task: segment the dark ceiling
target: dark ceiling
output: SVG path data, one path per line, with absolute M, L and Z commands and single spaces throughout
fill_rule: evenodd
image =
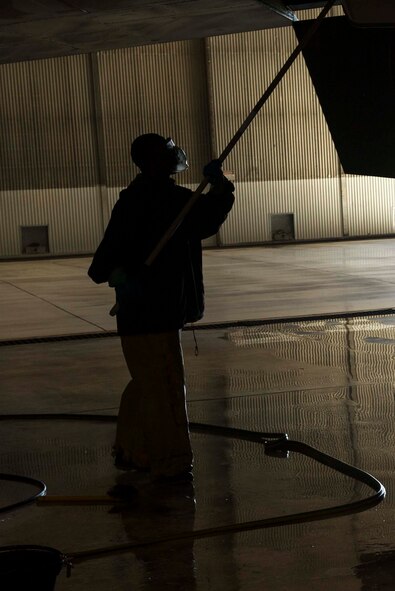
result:
M 303 1 L 283 2 L 279 0 L 0 0 L 0 63 L 35 59 L 171 41 L 284 26 L 290 24 L 294 15 L 292 9 L 308 6 L 321 6 L 326 2 L 309 2 Z

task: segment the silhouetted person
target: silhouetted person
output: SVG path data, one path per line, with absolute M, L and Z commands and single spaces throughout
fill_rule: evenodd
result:
M 190 442 L 185 397 L 184 367 L 179 331 L 188 323 L 201 319 L 204 311 L 204 297 L 201 240 L 218 232 L 234 202 L 233 185 L 223 176 L 219 162 L 214 160 L 204 168 L 204 175 L 210 179 L 211 187 L 207 195 L 202 195 L 151 266 L 146 267 L 144 263 L 160 239 L 192 194 L 192 190 L 176 185 L 170 175 L 188 169 L 186 154 L 173 141 L 156 134 L 145 134 L 134 140 L 131 147 L 131 158 L 141 171 L 120 196 L 114 207 L 105 235 L 94 256 L 88 274 L 97 283 L 107 282 L 115 288 L 117 297 L 117 325 L 124 355 L 132 379 L 123 393 L 119 411 L 114 451 L 115 463 L 120 469 L 149 469 L 153 479 L 191 479 L 193 457 Z

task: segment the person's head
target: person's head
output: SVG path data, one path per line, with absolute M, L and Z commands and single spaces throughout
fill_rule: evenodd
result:
M 132 142 L 131 149 L 131 156 L 132 160 L 140 169 L 142 173 L 152 177 L 167 177 L 178 172 L 185 171 L 188 167 L 187 158 L 185 152 L 175 144 L 171 138 L 166 138 L 154 133 L 148 133 L 138 137 Z

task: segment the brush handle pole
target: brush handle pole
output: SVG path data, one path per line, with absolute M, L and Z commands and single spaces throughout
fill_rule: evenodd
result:
M 264 93 L 229 142 L 219 157 L 218 160 L 222 163 L 233 149 L 246 130 L 290 68 L 293 63 L 309 42 L 334 4 L 336 0 L 329 0 L 305 36 L 293 51 Z M 145 262 L 145 266 L 150 266 L 154 261 L 167 243 L 171 238 L 186 216 L 190 211 L 206 187 L 209 183 L 209 178 L 204 178 L 194 192 L 190 199 L 182 209 L 159 241 Z
M 319 27 L 329 11 L 333 6 L 336 0 L 329 0 L 302 40 L 293 51 L 264 93 L 244 121 L 233 137 L 229 142 L 219 157 L 219 159 L 222 163 L 232 150 L 253 120 L 267 101 L 273 92 L 290 68 L 299 55 L 307 45 Z

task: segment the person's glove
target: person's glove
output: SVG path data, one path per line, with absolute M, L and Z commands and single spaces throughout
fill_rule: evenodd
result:
M 204 166 L 203 171 L 203 177 L 208 178 L 210 183 L 213 184 L 219 183 L 223 181 L 224 177 L 222 170 L 222 164 L 220 160 L 215 159 L 210 162 Z

